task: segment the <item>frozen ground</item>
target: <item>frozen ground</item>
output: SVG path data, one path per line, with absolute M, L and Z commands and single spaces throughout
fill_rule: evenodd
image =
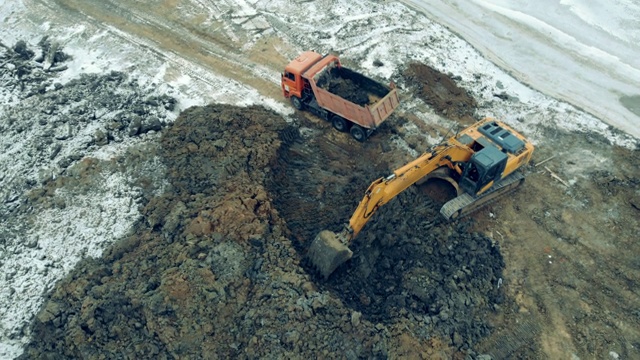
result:
M 503 0 L 439 1 L 404 0 L 408 4 L 426 13 L 431 18 L 448 27 L 467 41 L 489 59 L 520 81 L 547 95 L 567 102 L 592 114 L 609 124 L 638 137 L 640 132 L 636 125 L 640 119 L 640 19 L 640 2 L 625 0 L 606 1 L 576 0 L 510 1 Z
M 139 217 L 135 200 L 139 190 L 129 186 L 131 174 L 114 172 L 101 175 L 92 192 L 83 195 L 56 191 L 59 196 L 66 198 L 64 208 L 44 209 L 30 222 L 30 216 L 15 215 L 0 227 L 0 358 L 12 358 L 19 354 L 31 318 L 42 304 L 42 295 L 59 279 L 68 273 L 82 256 L 100 256 L 104 247 L 126 234 L 130 227 Z M 20 2 L 0 2 L 0 38 L 3 45 L 11 47 L 19 40 L 24 40 L 35 50 L 40 39 L 49 33 L 62 44 L 64 52 L 72 57 L 64 63 L 68 69 L 58 74 L 53 81 L 64 85 L 84 74 L 105 74 L 111 71 L 121 71 L 138 80 L 143 93 L 157 95 L 166 94 L 178 98 L 178 107 L 162 115 L 169 123 L 186 107 L 214 102 L 244 105 L 260 103 L 286 114 L 293 111 L 274 100 L 264 99 L 253 89 L 230 79 L 202 69 L 170 54 L 160 59 L 140 40 L 131 38 L 114 28 L 98 28 L 87 22 L 74 24 L 61 29 L 59 23 L 35 22 L 29 17 L 39 5 Z M 38 127 L 28 122 L 23 132 L 4 131 L 0 139 L 2 150 L 0 154 L 0 201 L 4 210 L 10 211 L 27 196 L 25 182 L 42 183 L 48 178 L 54 178 L 67 169 L 58 165 L 61 157 L 81 154 L 80 158 L 93 158 L 106 161 L 124 153 L 128 148 L 149 140 L 147 136 L 99 147 L 87 145 L 93 141 L 93 132 L 105 126 L 113 118 L 105 116 L 76 130 L 64 125 L 57 127 Z M 0 125 L 15 128 L 6 122 L 17 109 L 22 109 L 26 122 L 29 109 L 38 109 L 44 105 L 18 88 L 11 85 L 18 75 L 5 73 L 0 91 Z M 57 156 L 50 156 L 48 151 L 38 152 L 33 150 L 49 130 L 61 138 Z M 67 115 L 77 104 L 58 108 L 51 118 Z M 150 160 L 148 172 L 162 171 L 162 165 Z M 6 61 L 1 64 L 6 69 L 16 65 Z M 147 165 L 142 162 L 139 167 L 143 172 Z M 69 131 L 69 137 L 58 135 Z M 0 55 L 7 50 L 0 47 Z
M 158 8 L 121 18 L 132 26 L 155 26 L 191 46 L 192 53 L 150 37 L 132 27 L 118 28 L 119 21 L 99 18 L 100 11 L 87 6 L 92 2 L 73 4 L 79 11 L 62 11 L 57 0 L 0 1 L 0 40 L 9 47 L 21 38 L 34 46 L 45 33 L 59 41 L 73 58 L 65 71 L 59 73 L 59 82 L 66 83 L 84 72 L 101 74 L 113 70 L 123 71 L 139 80 L 143 88 L 161 94 L 169 94 L 179 100 L 178 107 L 165 118 L 171 122 L 179 111 L 189 106 L 215 102 L 235 104 L 263 104 L 283 114 L 291 114 L 291 109 L 279 99 L 278 74 L 284 61 L 304 49 L 314 48 L 322 52 L 334 51 L 342 55 L 346 62 L 381 78 L 399 80 L 399 70 L 409 61 L 419 61 L 459 77 L 462 86 L 471 90 L 480 102 L 481 114 L 498 117 L 519 128 L 539 144 L 545 144 L 544 128 L 600 133 L 616 144 L 633 148 L 637 140 L 619 131 L 614 131 L 598 117 L 637 136 L 636 129 L 628 126 L 638 119 L 618 103 L 622 95 L 634 96 L 632 83 L 639 84 L 637 59 L 631 56 L 638 37 L 637 26 L 623 34 L 604 26 L 599 18 L 590 18 L 576 2 L 557 9 L 573 10 L 573 25 L 581 24 L 588 35 L 583 41 L 601 39 L 631 42 L 629 53 L 618 53 L 619 47 L 599 49 L 591 61 L 584 64 L 578 61 L 594 44 L 575 40 L 577 35 L 562 27 L 560 13 L 541 28 L 541 20 L 533 21 L 543 8 L 524 4 L 520 14 L 509 8 L 477 1 L 451 12 L 442 5 L 432 9 L 441 21 L 464 34 L 465 28 L 457 28 L 451 24 L 480 5 L 488 16 L 522 21 L 510 31 L 520 49 L 507 51 L 511 45 L 503 45 L 504 54 L 550 52 L 543 58 L 558 59 L 573 54 L 571 59 L 541 69 L 545 61 L 518 61 L 520 68 L 506 62 L 509 57 L 487 51 L 487 60 L 471 46 L 437 23 L 399 3 L 384 3 L 364 1 L 339 2 L 323 1 L 297 3 L 289 1 L 258 1 L 252 5 L 244 1 L 184 2 L 179 9 L 184 18 L 211 32 L 208 38 L 185 37 L 170 30 L 185 24 L 159 21 Z M 0 332 L 0 357 L 11 358 L 20 353 L 20 346 L 29 336 L 26 326 L 40 305 L 42 292 L 67 273 L 82 255 L 99 256 L 102 249 L 122 235 L 137 217 L 134 204 L 135 189 L 124 188 L 121 199 L 107 200 L 98 195 L 119 190 L 126 178 L 110 175 L 95 194 L 73 197 L 72 206 L 43 213 L 38 226 L 18 240 L 10 239 L 14 247 L 1 249 L 2 271 L 13 275 L 0 277 L 0 305 L 3 309 Z M 21 156 L 0 155 L 1 187 L 39 177 L 37 170 L 55 168 L 54 161 L 45 156 L 36 160 L 21 152 L 10 132 L 0 134 L 0 143 Z M 84 151 L 81 156 L 106 159 L 142 142 L 155 139 L 151 136 L 104 147 L 86 149 L 86 132 L 67 141 L 64 151 Z M 23 102 L 20 93 L 4 89 L 0 94 L 0 115 Z M 55 248 L 61 252 L 50 259 L 47 271 L 38 270 L 41 256 Z M 476 28 L 469 28 L 469 42 L 482 51 L 487 50 L 473 38 L 487 36 Z M 37 130 L 24 132 L 20 139 L 26 148 L 38 140 Z M 27 195 L 19 191 L 3 194 L 3 206 Z M 426 121 L 448 122 L 427 110 L 419 116 Z M 260 49 L 282 63 L 261 63 Z M 492 18 L 497 30 L 503 32 L 514 23 L 501 23 Z M 595 71 L 604 67 L 615 73 L 608 78 Z M 406 99 L 405 109 L 420 105 L 417 99 Z M 519 79 L 561 100 L 557 100 L 522 84 Z M 115 2 L 104 2 L 121 11 L 128 5 Z M 540 40 L 540 28 L 549 30 L 545 40 Z M 85 223 L 100 225 L 84 227 L 74 220 L 81 218 Z M 509 94 L 508 100 L 499 100 L 495 94 Z M 566 68 L 576 62 L 588 68 Z M 543 76 L 548 76 L 541 86 L 534 83 Z M 622 77 L 623 65 L 633 68 Z M 382 60 L 383 66 L 373 66 L 373 60 Z M 64 241 L 69 233 L 74 235 L 73 241 Z M 637 10 L 629 3 L 628 15 Z M 579 110 L 574 105 L 585 109 L 597 117 Z M 574 73 L 563 81 L 564 72 Z M 616 9 L 622 9 L 624 3 L 618 1 Z M 35 265 L 18 267 L 17 262 Z M 620 11 L 617 19 L 622 21 L 624 13 Z M 506 73 L 493 63 L 507 68 Z M 29 247 L 34 241 L 42 246 Z M 570 91 L 561 90 L 565 83 Z

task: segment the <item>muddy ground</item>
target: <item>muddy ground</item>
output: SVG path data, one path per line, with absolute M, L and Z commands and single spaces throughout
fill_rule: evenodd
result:
M 113 353 L 119 358 L 297 357 L 396 358 L 400 357 L 447 358 L 541 358 L 572 346 L 582 358 L 608 356 L 611 351 L 625 358 L 637 355 L 638 338 L 635 283 L 638 273 L 634 239 L 637 220 L 638 152 L 611 147 L 601 138 L 549 133 L 561 141 L 576 141 L 618 157 L 618 167 L 607 170 L 584 170 L 578 181 L 567 188 L 550 176 L 570 177 L 557 160 L 528 168 L 528 180 L 520 191 L 457 223 L 445 224 L 438 217 L 439 202 L 426 196 L 421 188 L 411 188 L 380 210 L 354 243 L 355 257 L 325 282 L 303 260 L 307 244 L 320 229 L 338 230 L 345 223 L 371 180 L 388 173 L 403 158 L 385 145 L 385 140 L 394 130 L 391 124 L 362 146 L 318 120 L 301 113 L 296 123 L 288 125 L 279 115 L 263 109 L 215 105 L 187 110 L 163 135 L 157 153 L 163 160 L 171 186 L 162 196 L 145 196 L 144 217 L 131 236 L 121 240 L 101 258 L 85 260 L 54 289 L 32 325 L 33 339 L 22 358 L 59 357 L 100 358 Z M 579 154 L 560 153 L 568 164 L 580 161 Z M 553 154 L 543 147 L 537 151 L 534 163 Z M 453 107 L 461 91 L 454 88 L 451 103 Z M 414 73 L 410 82 L 418 88 L 421 80 Z M 618 245 L 630 251 L 612 255 Z
M 474 345 L 491 331 L 485 319 L 505 297 L 498 284 L 504 263 L 497 246 L 487 236 L 467 232 L 471 223 L 443 224 L 437 220 L 437 205 L 412 191 L 381 211 L 376 220 L 354 247 L 358 255 L 327 283 L 316 275 L 302 260 L 309 240 L 322 228 L 336 229 L 348 218 L 357 199 L 351 195 L 361 193 L 370 178 L 387 171 L 384 162 L 374 167 L 353 161 L 354 150 L 359 157 L 378 158 L 379 144 L 373 142 L 359 149 L 326 126 L 311 125 L 302 135 L 299 127 L 286 124 L 280 116 L 260 108 L 238 108 L 215 105 L 187 110 L 163 136 L 160 150 L 172 188 L 164 196 L 150 198 L 134 234 L 115 245 L 100 259 L 85 261 L 55 288 L 32 328 L 34 339 L 23 358 L 56 357 L 92 358 L 111 353 L 119 357 L 156 356 L 163 358 L 259 357 L 342 356 L 349 358 L 394 356 L 414 351 L 398 341 L 428 344 L 416 351 L 429 355 L 472 354 Z M 414 216 L 401 216 L 409 205 Z M 420 229 L 419 235 L 409 229 Z
M 22 358 L 301 358 L 305 357 L 348 358 L 566 358 L 595 359 L 640 357 L 639 277 L 640 159 L 639 151 L 616 147 L 597 134 L 560 132 L 551 124 L 540 128 L 545 140 L 535 150 L 533 165 L 554 156 L 542 165 L 527 168 L 528 178 L 521 190 L 457 223 L 445 225 L 438 220 L 437 203 L 423 194 L 430 191 L 414 187 L 380 210 L 354 243 L 355 257 L 325 283 L 309 269 L 303 258 L 305 246 L 319 228 L 340 229 L 370 182 L 409 160 L 407 153 L 388 144 L 391 136 L 401 136 L 417 152 L 431 144 L 407 132 L 401 125 L 409 123 L 434 136 L 448 131 L 420 123 L 412 114 L 398 113 L 365 144 L 360 144 L 313 117 L 300 112 L 294 125 L 264 108 L 238 108 L 214 105 L 187 110 L 174 125 L 163 129 L 160 143 L 139 147 L 106 162 L 90 159 L 62 163 L 69 171 L 41 185 L 45 195 L 77 186 L 78 176 L 90 185 L 99 182 L 103 173 L 121 167 L 136 168 L 146 156 L 157 155 L 162 159 L 170 185 L 160 196 L 152 180 L 145 177 L 133 178 L 144 191 L 138 200 L 143 219 L 99 259 L 86 259 L 47 294 L 47 299 L 31 325 L 32 339 Z M 77 16 L 84 14 L 153 40 L 202 64 L 256 87 L 264 95 L 277 97 L 278 87 L 203 51 L 189 51 L 189 44 L 202 44 L 183 34 L 165 37 L 156 21 L 137 28 L 123 7 L 108 3 L 107 12 L 99 2 L 58 1 Z M 475 100 L 452 77 L 416 63 L 404 70 L 404 98 L 421 97 L 444 116 L 468 126 L 474 119 Z M 257 51 L 252 55 L 278 72 L 285 60 L 279 53 Z M 236 51 L 222 38 L 207 38 L 214 54 Z M 30 208 L 34 215 L 57 200 L 40 201 L 36 190 Z M 128 137 L 128 126 L 118 127 L 112 142 Z M 173 14 L 171 6 L 158 6 L 153 12 Z M 495 93 L 495 101 L 510 101 L 509 94 Z M 144 19 L 149 9 L 137 10 L 134 15 Z

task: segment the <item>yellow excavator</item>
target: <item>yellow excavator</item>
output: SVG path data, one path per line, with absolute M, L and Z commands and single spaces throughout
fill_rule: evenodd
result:
M 504 123 L 491 118 L 486 118 L 459 132 L 446 141 L 433 147 L 411 162 L 395 170 L 391 175 L 377 179 L 369 186 L 355 211 L 342 231 L 337 233 L 327 230 L 320 231 L 308 249 L 307 256 L 312 264 L 326 280 L 341 264 L 352 258 L 353 253 L 349 248 L 350 244 L 377 210 L 413 184 L 421 184 L 433 178 L 444 180 L 454 188 L 457 196 L 444 204 L 440 211 L 441 215 L 447 220 L 453 220 L 466 215 L 497 198 L 513 190 L 523 183 L 524 177 L 521 171 L 517 171 L 530 161 L 534 148 L 528 140 Z

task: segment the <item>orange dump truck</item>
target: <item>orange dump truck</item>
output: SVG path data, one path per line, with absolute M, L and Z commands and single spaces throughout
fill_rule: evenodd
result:
M 281 84 L 284 96 L 290 99 L 294 107 L 299 110 L 308 110 L 323 119 L 331 122 L 334 128 L 340 131 L 348 132 L 358 141 L 363 142 L 380 124 L 386 120 L 399 104 L 397 91 L 393 83 L 387 86 L 341 65 L 339 58 L 333 55 L 321 55 L 312 51 L 305 51 L 287 65 L 282 75 Z

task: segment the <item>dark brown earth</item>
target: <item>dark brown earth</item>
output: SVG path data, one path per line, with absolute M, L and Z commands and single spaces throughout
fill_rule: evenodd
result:
M 318 86 L 355 104 L 362 106 L 373 104 L 388 93 L 389 89 L 371 79 L 365 77 L 361 74 L 344 67 L 339 68 L 333 68 L 322 75 L 318 81 Z
M 420 97 L 435 110 L 448 118 L 459 121 L 464 125 L 469 125 L 475 121 L 473 117 L 477 106 L 476 102 L 472 95 L 464 89 L 459 87 L 451 77 L 440 72 L 424 64 L 418 63 L 410 63 L 404 71 L 403 76 L 407 82 L 414 84 L 416 90 L 415 94 Z
M 496 245 L 486 236 L 468 233 L 468 222 L 450 226 L 437 221 L 437 205 L 411 190 L 376 215 L 376 220 L 354 246 L 357 256 L 328 282 L 321 281 L 302 261 L 307 243 L 321 228 L 337 229 L 347 218 L 369 180 L 388 171 L 383 161 L 374 166 L 354 160 L 362 157 L 377 158 L 380 139 L 359 148 L 350 140 L 335 140 L 338 133 L 301 119 L 315 130 L 316 136 L 303 139 L 296 126 L 286 124 L 282 118 L 264 109 L 212 106 L 190 109 L 164 134 L 159 152 L 167 166 L 171 190 L 162 196 L 150 198 L 143 210 L 144 218 L 130 237 L 123 239 L 99 259 L 85 261 L 51 293 L 33 327 L 34 339 L 22 358 L 54 357 L 97 358 L 111 353 L 118 357 L 172 358 L 255 357 L 272 356 L 282 358 L 322 355 L 333 358 L 384 357 L 407 353 L 404 342 L 425 344 L 420 351 L 426 355 L 465 354 L 491 330 L 484 319 L 505 296 L 496 285 L 504 263 Z M 410 207 L 412 216 L 404 216 L 406 206 Z M 420 228 L 419 235 L 408 230 Z
M 545 358 L 553 354 L 573 353 L 580 358 L 606 358 L 612 352 L 628 359 L 638 356 L 639 345 L 637 280 L 640 276 L 637 239 L 638 219 L 639 152 L 611 146 L 607 140 L 591 134 L 570 134 L 547 128 L 549 139 L 574 146 L 565 150 L 540 145 L 534 155 L 534 164 L 555 154 L 559 159 L 528 169 L 527 183 L 516 193 L 452 225 L 440 222 L 437 211 L 440 205 L 417 188 L 411 188 L 379 211 L 354 242 L 355 257 L 326 282 L 319 279 L 304 262 L 305 247 L 320 229 L 338 230 L 348 219 L 369 183 L 407 160 L 406 155 L 391 149 L 386 142 L 391 132 L 399 133 L 398 123 L 390 123 L 362 146 L 316 118 L 304 117 L 289 125 L 277 114 L 256 107 L 244 108 L 215 105 L 187 110 L 164 134 L 158 152 L 167 167 L 171 189 L 159 197 L 149 195 L 142 210 L 144 218 L 129 237 L 121 240 L 100 259 L 87 259 L 54 289 L 33 323 L 33 339 L 22 358 L 102 358 L 112 356 L 118 358 L 466 358 L 488 353 L 494 358 Z M 430 81 L 439 89 L 447 116 L 469 122 L 466 105 L 474 102 L 445 75 L 424 69 L 408 78 L 407 85 L 427 97 L 424 84 Z M 617 163 L 594 167 L 590 153 L 617 159 Z M 549 174 L 573 180 L 567 188 Z

